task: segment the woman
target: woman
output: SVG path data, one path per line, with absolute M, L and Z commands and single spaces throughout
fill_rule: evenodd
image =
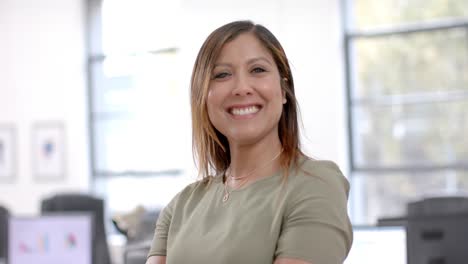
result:
M 327 161 L 317 161 L 304 156 L 299 147 L 299 138 L 297 108 L 292 74 L 284 51 L 277 39 L 264 27 L 248 21 L 237 21 L 225 25 L 215 30 L 207 39 L 201 48 L 194 66 L 191 82 L 191 95 L 194 153 L 197 157 L 202 180 L 190 185 L 176 195 L 161 213 L 156 225 L 155 233 L 147 264 L 184 263 L 300 264 L 304 263 L 321 264 L 342 263 L 347 255 L 352 244 L 352 231 L 347 212 L 348 183 L 334 163 Z

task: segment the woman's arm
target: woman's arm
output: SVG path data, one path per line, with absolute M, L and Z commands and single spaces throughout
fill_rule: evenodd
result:
M 274 264 L 310 264 L 312 263 L 308 262 L 302 260 L 287 258 L 279 258 L 274 261 Z
M 351 247 L 352 241 L 352 229 L 347 212 L 347 198 L 349 187 L 348 183 L 335 164 L 330 162 L 320 162 L 320 164 L 309 164 L 314 165 L 313 170 L 306 166 L 305 174 L 310 170 L 310 176 L 296 177 L 289 184 L 291 191 L 285 211 L 280 235 L 277 242 L 277 247 L 274 255 L 278 260 L 273 264 L 308 263 L 325 263 L 336 264 L 343 263 Z M 295 262 L 299 259 L 306 262 Z M 295 258 L 293 260 L 287 258 Z
M 147 259 L 146 264 L 166 264 L 166 256 L 152 256 Z M 283 264 L 287 264 L 289 263 L 285 263 Z M 292 262 L 291 264 L 293 264 Z

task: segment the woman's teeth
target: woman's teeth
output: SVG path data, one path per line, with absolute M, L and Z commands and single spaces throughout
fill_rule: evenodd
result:
M 240 108 L 233 108 L 231 109 L 231 113 L 234 115 L 245 115 L 257 113 L 259 111 L 259 107 L 255 106 L 248 106 L 250 107 Z

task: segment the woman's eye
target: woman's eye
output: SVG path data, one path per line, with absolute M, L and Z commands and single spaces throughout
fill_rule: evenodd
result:
M 225 72 L 221 72 L 223 73 L 219 73 L 214 75 L 214 79 L 221 79 L 225 78 L 229 76 L 229 73 Z
M 251 71 L 254 73 L 259 73 L 267 71 L 262 68 L 258 67 L 255 68 Z

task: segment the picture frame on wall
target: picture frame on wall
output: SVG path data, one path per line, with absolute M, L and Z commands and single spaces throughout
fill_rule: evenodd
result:
M 35 180 L 42 182 L 59 181 L 65 179 L 65 129 L 63 123 L 59 122 L 43 122 L 39 123 L 35 123 L 32 128 L 32 148 L 33 172 Z
M 16 131 L 14 126 L 10 124 L 0 124 L 0 183 L 10 182 L 14 181 L 16 174 Z

